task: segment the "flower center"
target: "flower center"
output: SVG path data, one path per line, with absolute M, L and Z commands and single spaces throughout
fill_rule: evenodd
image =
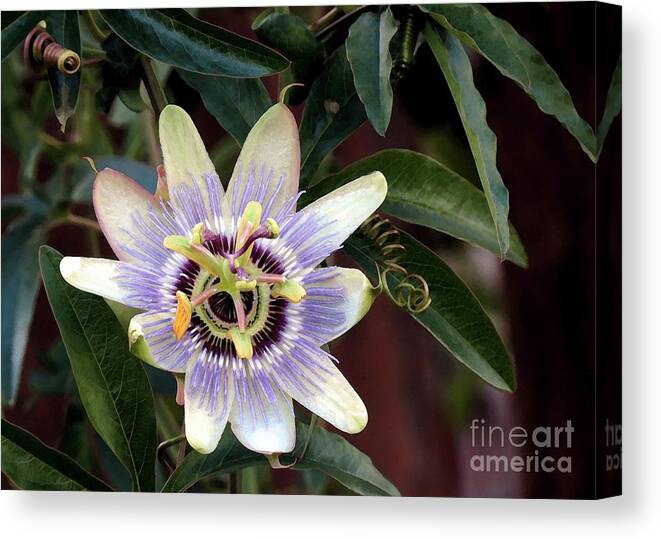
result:
M 231 341 L 239 358 L 250 359 L 253 354 L 253 337 L 267 325 L 270 302 L 279 298 L 295 303 L 300 302 L 306 295 L 305 289 L 296 281 L 287 279 L 283 273 L 264 272 L 250 257 L 257 239 L 276 239 L 279 234 L 279 225 L 271 217 L 261 224 L 262 205 L 252 200 L 247 205 L 238 223 L 236 233 L 232 241 L 219 241 L 219 236 L 206 229 L 202 223 L 197 224 L 191 231 L 189 236 L 167 236 L 162 243 L 165 247 L 183 255 L 200 268 L 192 282 L 184 291 L 180 288 L 176 291 L 177 307 L 172 328 L 176 338 L 181 340 L 189 328 L 194 315 L 204 324 L 204 333 L 215 339 Z

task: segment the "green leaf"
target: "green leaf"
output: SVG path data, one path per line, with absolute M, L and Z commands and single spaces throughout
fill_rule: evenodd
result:
M 265 19 L 272 14 L 277 13 L 289 13 L 289 7 L 285 6 L 272 6 L 265 9 L 258 14 L 253 20 L 251 27 L 252 30 L 255 30 L 262 22 Z
M 2 301 L 1 387 L 3 400 L 11 404 L 15 401 L 35 305 L 40 284 L 38 258 L 38 248 L 46 239 L 45 213 L 29 213 L 10 226 L 2 237 L 2 263 L 1 267 Z
M 60 275 L 59 265 L 62 255 L 48 246 L 41 246 L 39 259 L 46 292 L 63 339 L 83 405 L 93 426 L 130 473 L 134 490 L 153 491 L 155 487 L 155 476 L 156 428 L 151 389 L 145 372 L 139 360 L 129 353 L 127 335 L 103 298 L 80 291 L 67 284 Z
M 304 99 L 311 83 L 320 72 L 322 68 L 324 56 L 322 47 L 303 20 L 298 16 L 286 13 L 273 12 L 264 14 L 253 22 L 252 28 L 263 43 L 276 49 L 292 61 L 291 70 L 291 82 L 296 82 L 304 84 L 306 88 L 292 88 L 288 96 L 291 102 L 299 103 Z
M 438 4 L 436 5 L 419 5 L 420 9 L 430 14 L 437 21 L 465 44 L 475 50 L 487 59 L 504 75 L 516 82 L 535 102 L 542 111 L 555 117 L 574 137 L 591 160 L 596 161 L 596 138 L 590 125 L 578 115 L 570 94 L 557 75 L 536 48 L 523 37 L 506 21 L 491 14 L 487 8 L 479 4 Z
M 408 150 L 394 149 L 383 151 L 353 163 L 339 172 L 320 181 L 301 198 L 300 206 L 304 206 L 339 187 L 363 175 L 376 171 L 382 172 L 388 181 L 388 194 L 380 210 L 405 221 L 429 227 L 500 254 L 496 233 L 488 205 L 483 193 L 470 182 L 429 156 Z M 523 267 L 527 267 L 527 255 L 516 231 L 509 225 L 511 244 L 506 258 Z
M 486 106 L 474 83 L 470 61 L 460 41 L 451 34 L 441 30 L 437 32 L 435 28 L 427 24 L 424 31 L 424 35 L 446 79 L 464 127 L 495 227 L 501 258 L 506 258 L 510 245 L 508 220 L 509 206 L 509 195 L 497 167 L 497 143 L 495 135 L 488 125 L 486 119 Z
M 389 8 L 380 13 L 370 12 L 363 13 L 350 27 L 346 43 L 347 56 L 353 73 L 353 78 L 358 95 L 365 107 L 367 115 L 374 128 L 381 136 L 385 136 L 392 112 L 393 94 L 390 78 L 393 63 L 389 48 L 390 42 L 397 31 L 396 22 Z
M 612 76 L 606 99 L 606 104 L 605 109 L 597 130 L 598 152 L 597 157 L 601 154 L 604 142 L 614 119 L 620 114 L 622 105 L 621 94 L 621 64 L 622 60 L 621 55 Z
M 275 74 L 287 68 L 289 64 L 288 60 L 278 53 L 256 42 L 195 18 L 182 9 L 123 9 L 121 10 L 101 10 L 102 17 L 115 33 L 137 50 L 155 59 L 182 69 L 208 75 L 217 75 L 233 77 L 260 77 Z
M 27 35 L 38 22 L 44 19 L 44 12 L 38 11 L 23 11 L 11 12 L 3 11 L 1 14 L 1 43 L 0 47 L 2 51 L 1 58 L 4 61 L 7 56 L 17 47 L 22 43 Z
M 365 109 L 358 96 L 353 83 L 353 77 L 344 46 L 340 47 L 329 58 L 322 73 L 312 86 L 305 107 L 300 127 L 301 151 L 301 185 L 306 187 L 323 159 L 338 145 L 363 124 L 366 119 Z
M 2 419 L 2 434 L 1 438 L 2 458 L 2 470 L 16 487 L 25 490 L 71 491 L 107 491 L 111 490 L 109 486 L 83 469 L 72 459 L 59 451 L 45 445 L 38 439 L 28 432 Z
M 319 427 L 313 429 L 306 451 L 301 458 L 308 435 L 309 426 L 297 421 L 297 440 L 295 450 L 289 455 L 280 456 L 280 463 L 287 465 L 293 463 L 297 456 L 296 463 L 293 468 L 298 470 L 311 469 L 320 471 L 334 478 L 348 488 L 362 495 L 383 495 L 398 496 L 399 492 L 374 466 L 370 459 L 339 435 L 331 433 Z M 183 492 L 205 477 L 218 473 L 226 473 L 247 467 L 268 464 L 264 455 L 253 452 L 242 446 L 228 427 L 223 435 L 217 449 L 208 456 L 192 451 L 170 477 L 163 488 L 163 492 Z
M 396 487 L 381 474 L 368 456 L 361 452 L 340 435 L 329 432 L 322 428 L 315 427 L 310 438 L 307 448 L 302 458 L 292 468 L 318 470 L 335 479 L 347 488 L 361 495 L 382 496 L 399 496 L 400 494 Z M 308 425 L 297 423 L 297 447 L 302 446 L 296 454 L 301 455 L 303 445 L 308 436 Z M 288 464 L 286 457 L 281 457 L 281 463 Z
M 421 313 L 410 313 L 412 317 L 424 327 L 461 362 L 494 387 L 512 392 L 516 386 L 512 362 L 495 328 L 478 301 L 463 281 L 433 252 L 404 231 L 400 231 L 399 242 L 405 247 L 405 255 L 399 263 L 411 274 L 419 275 L 428 283 L 431 305 Z M 382 255 L 379 248 L 361 233 L 355 233 L 343 244 L 346 250 L 362 267 L 372 279 L 377 280 L 377 265 L 383 270 L 388 259 Z M 387 273 L 389 289 L 395 291 L 398 284 L 403 282 L 403 274 L 392 271 Z
M 55 114 L 64 133 L 68 119 L 74 114 L 78 100 L 81 78 L 80 70 L 74 74 L 65 74 L 52 67 L 48 72 Z M 59 44 L 81 55 L 81 42 L 78 17 L 78 13 L 75 9 L 65 11 L 56 11 L 46 12 L 47 30 Z
M 262 82 L 258 79 L 242 79 L 223 77 L 214 77 L 202 75 L 178 69 L 179 74 L 186 83 L 199 93 L 207 110 L 215 117 L 218 122 L 241 146 L 257 119 L 273 104 Z

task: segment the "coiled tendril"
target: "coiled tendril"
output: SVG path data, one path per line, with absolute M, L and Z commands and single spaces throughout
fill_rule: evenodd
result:
M 383 258 L 382 267 L 377 263 L 377 268 L 379 272 L 381 286 L 395 304 L 413 313 L 420 313 L 426 310 L 432 302 L 427 282 L 420 274 L 409 273 L 402 264 L 406 256 L 406 247 L 399 242 L 400 232 L 391 224 L 390 220 L 375 213 L 360 226 L 359 231 L 375 244 Z M 388 284 L 388 274 L 399 275 L 400 282 L 391 290 Z
M 29 65 L 36 73 L 43 66 L 50 68 L 55 68 L 61 72 L 70 75 L 75 73 L 81 68 L 81 59 L 77 53 L 57 43 L 51 34 L 46 31 L 46 21 L 42 21 L 29 32 L 24 41 L 24 46 L 23 51 L 25 64 Z

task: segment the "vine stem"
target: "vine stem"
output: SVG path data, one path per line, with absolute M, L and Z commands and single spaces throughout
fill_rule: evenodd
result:
M 142 128 L 147 144 L 147 150 L 150 162 L 155 167 L 162 162 L 160 146 L 158 140 L 157 119 L 154 114 L 148 107 L 140 113 Z
M 182 463 L 186 455 L 187 443 L 180 443 L 178 449 L 176 460 L 176 468 L 178 468 Z M 186 440 L 185 429 L 185 421 L 182 421 L 181 429 L 180 434 L 181 438 L 180 442 Z
M 178 444 L 185 440 L 185 434 L 182 433 L 174 437 L 164 441 L 158 445 L 157 450 L 157 456 L 158 460 L 168 467 L 171 474 L 173 470 L 168 463 L 165 451 L 170 447 L 174 445 Z
M 164 92 L 156 76 L 151 59 L 148 57 L 143 55 L 141 59 L 144 73 L 144 77 L 143 79 L 156 119 L 159 117 L 161 112 L 168 103 Z
M 321 17 L 309 25 L 308 28 L 312 33 L 316 33 L 335 20 L 341 13 L 338 7 L 334 7 L 326 13 Z
M 101 233 L 100 225 L 93 219 L 73 214 L 69 214 L 62 218 L 57 219 L 51 222 L 49 228 L 55 228 L 55 227 L 68 224 L 78 226 Z

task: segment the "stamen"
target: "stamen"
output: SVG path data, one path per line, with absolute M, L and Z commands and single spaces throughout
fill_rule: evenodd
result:
M 253 348 L 251 336 L 239 330 L 238 328 L 234 327 L 229 330 L 228 335 L 232 341 L 238 357 L 242 359 L 250 359 L 253 355 Z
M 173 332 L 177 340 L 181 340 L 186 332 L 191 323 L 192 311 L 191 303 L 187 296 L 181 291 L 177 291 L 176 295 L 177 301 L 177 308 L 173 323 Z
M 286 279 L 284 275 L 280 274 L 270 273 L 265 273 L 263 274 L 255 275 L 253 276 L 256 282 L 262 283 L 273 284 L 284 283 Z
M 271 296 L 276 299 L 281 297 L 293 303 L 299 303 L 306 295 L 306 291 L 304 287 L 297 282 L 292 280 L 288 280 L 285 278 L 283 282 L 275 284 L 271 289 Z

